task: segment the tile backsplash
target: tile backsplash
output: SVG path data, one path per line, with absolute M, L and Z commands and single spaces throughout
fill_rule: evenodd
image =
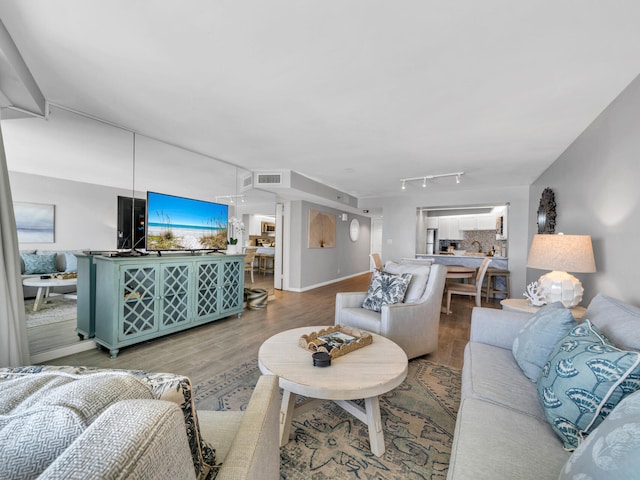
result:
M 495 230 L 478 230 L 476 231 L 465 231 L 463 240 L 458 242 L 459 248 L 469 252 L 478 250 L 477 244 L 472 244 L 472 242 L 477 241 L 480 243 L 482 252 L 488 252 L 492 247 L 500 245 L 502 242 L 496 241 L 496 234 Z

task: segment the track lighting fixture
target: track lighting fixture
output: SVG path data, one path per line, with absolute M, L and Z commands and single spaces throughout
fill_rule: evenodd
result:
M 460 184 L 461 180 L 461 176 L 464 175 L 464 172 L 455 172 L 451 173 L 415 177 L 400 179 L 402 183 L 401 187 L 404 191 L 406 188 L 406 183 L 411 181 L 422 180 L 422 187 L 425 188 L 427 187 L 427 180 L 435 179 L 436 178 L 449 177 L 454 176 L 455 178 L 456 184 Z

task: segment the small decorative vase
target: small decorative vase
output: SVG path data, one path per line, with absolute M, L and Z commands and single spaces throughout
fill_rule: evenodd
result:
M 237 244 L 228 244 L 227 247 L 226 253 L 229 254 L 238 254 L 240 251 Z

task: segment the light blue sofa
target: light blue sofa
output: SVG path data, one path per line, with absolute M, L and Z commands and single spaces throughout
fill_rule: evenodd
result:
M 564 468 L 568 460 L 579 462 L 588 470 L 592 468 L 597 471 L 602 465 L 588 465 L 592 456 L 578 449 L 573 453 L 563 450 L 563 444 L 548 422 L 538 397 L 535 383 L 525 376 L 514 358 L 512 347 L 514 340 L 532 315 L 526 313 L 475 307 L 472 314 L 470 341 L 466 346 L 462 376 L 462 390 L 447 480 L 490 480 L 599 479 L 638 478 L 614 471 L 584 476 Z M 584 317 L 590 320 L 616 347 L 631 351 L 640 351 L 640 309 L 604 295 L 598 295 L 590 303 Z M 596 434 L 614 414 L 610 414 L 590 435 L 586 439 L 596 438 Z M 640 393 L 636 392 L 626 398 L 640 404 Z M 634 448 L 633 455 L 638 459 L 637 447 L 629 446 Z

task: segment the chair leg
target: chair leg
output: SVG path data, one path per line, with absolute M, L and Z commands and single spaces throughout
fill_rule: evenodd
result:
M 251 282 L 253 285 L 254 281 L 254 275 L 253 266 L 250 271 L 251 275 Z
M 447 301 L 446 310 L 446 314 L 449 315 L 451 314 L 450 306 L 451 300 L 451 293 L 449 290 L 447 293 Z
M 475 303 L 477 307 L 481 307 L 482 292 L 480 292 L 480 294 L 475 296 Z

